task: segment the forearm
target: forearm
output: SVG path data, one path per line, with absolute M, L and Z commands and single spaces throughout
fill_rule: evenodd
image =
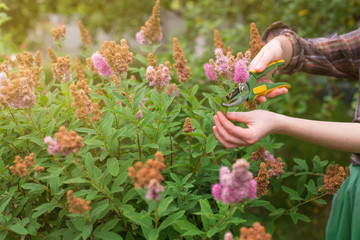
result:
M 283 115 L 277 114 L 276 117 L 276 123 L 272 133 L 283 134 L 329 148 L 345 151 L 349 152 L 360 153 L 360 123 L 347 123 L 333 122 L 309 120 L 289 117 Z

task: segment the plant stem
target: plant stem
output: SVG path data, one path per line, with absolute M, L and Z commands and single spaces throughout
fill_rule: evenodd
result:
M 101 193 L 105 195 L 107 199 L 109 199 L 114 206 L 115 206 L 120 217 L 122 222 L 122 224 L 125 230 L 130 232 L 131 235 L 136 239 L 136 238 L 132 231 L 131 231 L 127 228 L 123 217 L 121 211 L 119 207 L 115 202 L 113 198 L 106 193 L 104 189 L 99 186 L 94 179 L 89 176 L 86 170 L 82 167 L 81 163 L 80 163 L 74 159 L 72 159 L 74 163 L 78 164 L 78 165 L 82 172 L 84 172 L 86 176 L 94 185 Z
M 37 180 L 35 178 L 31 178 L 34 182 L 38 184 L 51 195 L 52 195 L 59 204 L 70 214 L 69 210 L 66 206 L 62 204 L 60 200 L 52 193 L 50 189 L 47 188 L 47 187 L 42 184 Z
M 206 148 L 206 146 L 204 146 L 202 153 L 198 158 L 198 159 L 195 165 L 192 173 L 190 177 L 187 182 L 189 183 L 191 180 L 195 172 L 197 166 L 202 156 L 203 155 Z
M 1 170 L 0 171 L 5 177 L 6 178 L 14 185 L 17 185 L 18 189 L 21 193 L 24 197 L 25 195 L 25 193 L 24 193 L 22 188 L 18 187 L 20 186 L 18 185 L 9 177 Z
M 296 208 L 307 203 L 320 198 L 325 197 L 323 196 L 327 195 L 326 193 L 321 195 L 320 195 L 312 198 L 304 202 L 300 203 L 293 207 L 287 210 L 282 214 L 273 219 L 272 222 L 274 222 L 279 218 L 291 211 L 291 209 Z
M 158 207 L 156 203 L 155 212 L 155 216 L 156 220 L 155 223 L 155 230 L 158 226 L 158 224 L 160 219 L 158 213 Z
M 60 162 L 56 157 L 54 154 L 54 158 L 55 160 L 61 168 L 63 168 L 62 164 Z M 69 179 L 73 179 L 71 177 L 65 168 L 63 169 L 68 178 Z M 79 192 L 80 190 L 76 184 L 74 183 L 73 184 L 74 186 Z
M 42 139 L 44 139 L 44 137 L 40 130 L 33 120 L 32 115 L 31 117 L 31 113 L 29 109 L 26 109 L 25 111 L 29 116 L 30 120 L 38 132 Z
M 230 212 L 231 212 L 235 205 L 231 204 L 233 205 L 230 205 L 230 207 L 227 211 L 223 218 L 219 223 L 216 227 L 215 225 L 215 228 L 219 228 L 222 223 L 223 223 Z M 207 237 L 206 235 L 203 239 L 203 240 L 207 239 Z

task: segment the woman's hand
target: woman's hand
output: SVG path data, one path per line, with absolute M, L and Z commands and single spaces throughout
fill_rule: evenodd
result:
M 213 128 L 214 133 L 218 141 L 227 148 L 235 148 L 243 146 L 250 146 L 272 132 L 276 127 L 276 118 L 277 114 L 268 111 L 262 110 L 254 110 L 256 111 L 244 112 L 230 112 L 225 115 L 221 112 L 218 112 L 214 117 L 215 125 Z M 247 124 L 247 128 L 243 128 L 236 126 L 228 120 L 243 122 Z
M 276 61 L 281 60 L 283 57 L 283 51 L 281 42 L 278 38 L 274 38 L 268 43 L 263 47 L 250 64 L 248 69 L 257 72 L 263 72 L 270 63 Z M 265 96 L 260 96 L 256 99 L 259 101 L 266 102 L 268 97 L 272 98 L 282 94 L 286 94 L 289 90 L 286 88 L 279 88 L 274 90 Z M 268 79 L 271 74 L 272 73 L 270 73 L 259 79 L 258 83 L 262 83 L 264 81 L 268 81 L 269 83 L 273 83 Z

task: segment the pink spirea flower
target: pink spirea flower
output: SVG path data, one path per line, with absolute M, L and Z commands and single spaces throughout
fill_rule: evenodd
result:
M 249 72 L 247 67 L 243 60 L 239 60 L 236 62 L 235 69 L 234 78 L 234 82 L 239 83 L 244 83 L 248 80 L 249 76 Z
M 137 113 L 137 118 L 138 120 L 142 118 L 143 116 L 141 109 L 139 109 Z
M 228 77 L 228 79 L 232 78 L 233 73 L 232 68 L 229 63 L 229 58 L 223 54 L 222 50 L 220 48 L 216 48 L 215 51 L 216 61 L 216 65 L 215 69 L 219 74 L 220 75 Z
M 224 240 L 234 240 L 234 238 L 231 232 L 226 232 L 224 236 Z
M 99 53 L 97 52 L 93 54 L 91 58 L 93 62 L 94 65 L 98 71 L 98 73 L 99 75 L 108 77 L 112 75 L 112 71 L 110 65 L 106 62 L 105 58 Z
M 142 45 L 149 45 L 150 43 L 150 42 L 145 35 L 143 30 L 140 30 L 140 31 L 136 33 L 136 38 L 137 42 L 141 44 Z
M 215 81 L 218 79 L 218 75 L 214 67 L 215 66 L 213 66 L 209 64 L 205 64 L 204 67 L 206 76 L 210 79 L 210 80 Z
M 280 172 L 281 169 L 283 169 L 282 163 L 281 161 L 277 161 L 275 157 L 270 152 L 266 150 L 264 153 L 264 160 L 267 166 L 270 165 L 269 162 L 270 161 L 272 162 L 271 166 L 275 166 L 276 167 L 271 167 L 271 171 L 268 171 L 269 177 L 275 176 L 279 177 L 283 172 L 282 171 Z
M 48 145 L 48 153 L 53 155 L 59 153 L 60 153 L 60 146 L 57 141 L 52 139 L 52 137 L 48 136 L 44 138 L 44 143 Z
M 157 70 L 153 67 L 152 66 L 148 66 L 145 74 L 145 78 L 149 81 L 149 86 L 153 86 L 156 88 L 154 89 L 160 90 L 167 86 L 170 80 L 171 80 L 170 71 L 168 68 L 161 64 L 160 64 Z
M 161 197 L 161 194 L 164 190 L 163 186 L 155 179 L 151 179 L 147 187 L 147 190 L 146 199 L 150 200 L 159 201 Z
M 212 193 L 214 198 L 223 202 L 227 204 L 241 202 L 248 198 L 253 200 L 256 196 L 256 182 L 253 178 L 252 173 L 248 171 L 249 163 L 244 159 L 239 159 L 232 165 L 233 169 L 231 173 L 228 167 L 221 167 L 219 175 L 220 183 L 214 184 L 212 188 Z

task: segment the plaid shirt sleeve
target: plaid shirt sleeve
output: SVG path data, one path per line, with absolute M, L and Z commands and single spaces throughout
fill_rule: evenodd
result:
M 267 41 L 270 36 L 275 36 L 282 35 L 286 36 L 291 40 L 293 47 L 293 53 L 289 64 L 280 72 L 289 74 L 300 71 L 313 74 L 326 75 L 354 79 L 359 79 L 360 59 L 360 29 L 341 35 L 334 34 L 327 37 L 307 39 L 300 37 L 286 25 L 281 22 L 275 22 L 265 30 L 263 37 L 263 41 Z

